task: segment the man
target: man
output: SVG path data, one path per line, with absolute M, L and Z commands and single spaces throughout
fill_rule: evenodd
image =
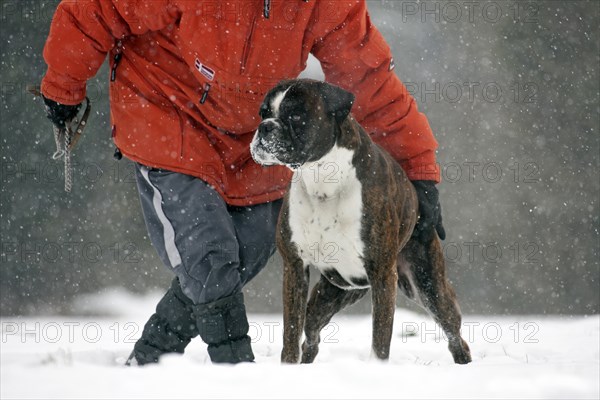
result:
M 109 52 L 111 57 L 110 92 L 112 135 L 118 151 L 136 163 L 137 180 L 143 211 L 151 241 L 166 266 L 177 276 L 145 326 L 130 359 L 140 364 L 156 362 L 162 354 L 183 351 L 192 338 L 198 335 L 207 343 L 212 362 L 233 363 L 253 360 L 242 288 L 262 269 L 274 251 L 275 227 L 280 204 L 292 174 L 284 167 L 263 168 L 252 161 L 248 147 L 259 121 L 258 110 L 264 94 L 280 80 L 296 77 L 305 67 L 310 52 L 320 61 L 327 80 L 356 94 L 353 114 L 377 142 L 398 160 L 417 189 L 421 216 L 414 235 L 424 238 L 436 229 L 442 239 L 444 235 L 435 183 L 440 181 L 434 153 L 437 145 L 425 116 L 418 112 L 416 103 L 393 72 L 394 64 L 388 45 L 370 21 L 365 1 L 241 1 L 215 2 L 180 0 L 83 0 L 62 2 L 56 11 L 44 52 L 48 69 L 41 86 L 50 120 L 59 127 L 73 118 L 85 96 L 86 81 L 95 74 Z

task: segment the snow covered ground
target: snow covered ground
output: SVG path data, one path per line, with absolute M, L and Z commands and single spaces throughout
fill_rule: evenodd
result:
M 104 311 L 110 316 L 79 318 L 72 317 L 6 318 L 1 319 L 0 394 L 1 399 L 19 398 L 357 398 L 599 398 L 599 317 L 489 316 L 466 315 L 464 319 L 463 335 L 470 344 L 474 360 L 469 366 L 454 365 L 440 331 L 428 317 L 399 309 L 396 314 L 390 361 L 385 363 L 370 359 L 370 316 L 339 315 L 324 331 L 320 354 L 313 365 L 282 366 L 278 361 L 281 348 L 282 324 L 281 315 L 249 315 L 257 363 L 232 366 L 210 365 L 203 343 L 198 338 L 192 342 L 184 356 L 166 356 L 158 366 L 124 368 L 123 363 L 158 299 L 155 295 L 139 299 L 117 291 L 100 298 L 88 298 L 76 305 L 81 312 Z

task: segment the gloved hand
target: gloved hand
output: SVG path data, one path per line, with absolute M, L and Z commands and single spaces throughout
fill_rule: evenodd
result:
M 77 114 L 81 106 L 81 103 L 77 105 L 67 105 L 56 102 L 43 96 L 42 96 L 44 101 L 47 115 L 47 117 L 53 124 L 59 128 L 65 128 L 65 123 L 73 119 Z
M 434 227 L 440 239 L 444 240 L 446 235 L 442 224 L 441 207 L 439 200 L 439 194 L 434 181 L 423 180 L 411 181 L 417 193 L 419 208 L 419 212 L 420 216 L 414 229 L 412 237 L 423 243 L 428 243 L 433 233 Z

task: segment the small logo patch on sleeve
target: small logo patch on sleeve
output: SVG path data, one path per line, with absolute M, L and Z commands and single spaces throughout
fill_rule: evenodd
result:
M 213 81 L 215 75 L 215 71 L 207 66 L 201 63 L 199 59 L 197 57 L 195 60 L 195 68 L 207 79 L 211 81 Z
M 394 58 L 391 58 L 389 66 L 389 71 L 392 71 L 395 67 L 395 63 Z

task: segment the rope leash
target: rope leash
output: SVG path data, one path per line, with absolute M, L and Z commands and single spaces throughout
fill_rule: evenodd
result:
M 77 116 L 70 121 L 65 121 L 65 128 L 60 128 L 54 125 L 53 126 L 54 137 L 56 146 L 56 150 L 52 156 L 53 161 L 63 158 L 64 164 L 64 172 L 65 180 L 64 191 L 71 192 L 73 181 L 73 175 L 71 159 L 73 149 L 79 140 L 87 123 L 91 110 L 91 101 L 86 96 L 86 106 L 83 114 L 80 119 Z M 43 97 L 39 87 L 35 85 L 27 85 L 27 91 L 37 97 Z
M 55 143 L 56 145 L 56 150 L 52 156 L 52 160 L 58 160 L 63 158 L 64 162 L 64 175 L 65 181 L 64 190 L 67 192 L 71 192 L 72 186 L 72 177 L 71 154 L 70 148 L 71 138 L 71 134 L 68 134 L 66 129 L 61 129 L 53 125 Z

